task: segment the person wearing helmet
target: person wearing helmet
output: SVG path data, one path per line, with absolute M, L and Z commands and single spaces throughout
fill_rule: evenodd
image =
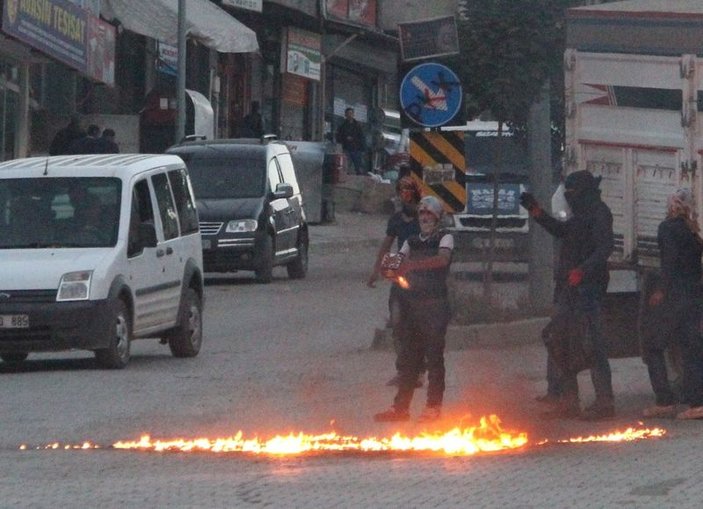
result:
M 559 255 L 555 276 L 555 312 L 549 326 L 548 354 L 555 364 L 561 395 L 557 404 L 552 411 L 545 413 L 547 418 L 571 418 L 576 417 L 586 420 L 599 420 L 611 418 L 615 415 L 611 373 L 608 357 L 608 344 L 601 331 L 601 302 L 606 292 L 609 280 L 607 261 L 614 249 L 612 212 L 601 199 L 599 187 L 601 177 L 595 177 L 588 171 L 578 171 L 568 175 L 564 182 L 565 196 L 573 215 L 566 221 L 560 221 L 547 214 L 531 194 L 522 192 L 520 202 L 534 220 L 553 236 L 561 240 Z M 577 374 L 582 365 L 574 356 L 578 350 L 590 354 L 589 366 L 596 397 L 594 403 L 581 411 L 578 393 Z M 569 345 L 574 338 L 574 330 L 581 332 L 581 322 L 585 322 L 586 336 L 582 345 L 589 348 L 573 349 Z
M 398 359 L 400 376 L 397 392 L 392 406 L 389 410 L 375 414 L 374 419 L 379 422 L 405 421 L 410 419 L 409 409 L 418 376 L 425 365 L 428 372 L 428 384 L 426 405 L 418 420 L 424 422 L 439 419 L 445 387 L 444 349 L 446 332 L 450 317 L 450 312 L 446 279 L 449 272 L 454 244 L 453 236 L 442 228 L 443 206 L 435 196 L 425 196 L 419 201 L 418 209 L 419 233 L 408 238 L 403 244 L 399 252 L 402 257 L 402 261 L 396 271 L 395 277 L 403 277 L 408 283 L 397 290 L 400 313 L 399 327 L 403 338 Z
M 401 208 L 389 218 L 386 229 L 386 235 L 379 249 L 372 272 L 367 281 L 367 286 L 374 288 L 381 274 L 382 263 L 386 255 L 390 253 L 393 243 L 397 243 L 396 251 L 399 251 L 404 243 L 410 236 L 419 234 L 420 230 L 417 211 L 417 207 L 422 195 L 419 185 L 411 176 L 405 176 L 397 181 L 396 188 Z M 396 353 L 396 371 L 399 372 L 398 360 L 401 338 L 398 324 L 400 312 L 398 298 L 399 287 L 397 281 L 393 281 L 390 291 L 388 303 L 390 317 L 389 321 L 392 332 L 394 348 Z M 388 381 L 387 385 L 397 385 L 399 380 L 399 374 L 396 374 L 392 379 Z M 422 374 L 416 383 L 417 388 L 422 386 Z

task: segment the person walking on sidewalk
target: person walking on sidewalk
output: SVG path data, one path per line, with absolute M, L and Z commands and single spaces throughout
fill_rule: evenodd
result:
M 408 284 L 399 290 L 400 316 L 399 326 L 403 335 L 398 363 L 400 378 L 396 395 L 392 406 L 389 410 L 375 414 L 373 419 L 378 422 L 409 421 L 409 410 L 417 379 L 425 363 L 428 371 L 428 384 L 426 405 L 418 420 L 422 422 L 437 420 L 440 416 L 445 386 L 445 370 L 444 359 L 445 339 L 450 313 L 446 280 L 449 272 L 454 244 L 453 236 L 441 227 L 443 207 L 435 196 L 425 196 L 420 201 L 418 208 L 420 233 L 407 239 L 399 251 L 402 259 L 394 277 L 404 277 Z
M 613 417 L 615 413 L 610 364 L 608 358 L 608 345 L 602 333 L 601 302 L 606 292 L 609 280 L 607 261 L 614 249 L 612 212 L 601 199 L 599 187 L 601 177 L 596 178 L 589 171 L 578 171 L 568 175 L 564 182 L 565 196 L 574 216 L 562 223 L 546 213 L 531 194 L 523 193 L 520 198 L 521 205 L 527 209 L 531 217 L 551 235 L 561 240 L 561 244 L 556 275 L 556 308 L 553 322 L 566 325 L 563 330 L 571 330 L 570 324 L 580 322 L 583 317 L 586 324 L 586 339 L 593 361 L 590 371 L 596 397 L 594 403 L 581 411 L 579 403 L 577 373 L 569 366 L 558 366 L 559 385 L 562 392 L 559 402 L 545 417 L 564 418 L 579 417 L 585 420 L 599 420 Z M 567 341 L 573 338 L 562 338 Z
M 345 119 L 338 127 L 336 133 L 336 141 L 341 144 L 343 149 L 353 164 L 355 173 L 359 175 L 365 174 L 363 167 L 363 157 L 366 146 L 365 140 L 362 128 L 359 122 L 354 118 L 354 109 L 350 107 L 345 109 Z
M 397 181 L 396 188 L 401 208 L 389 218 L 386 229 L 386 235 L 379 249 L 372 272 L 367 281 L 367 286 L 373 289 L 381 273 L 381 265 L 385 255 L 391 252 L 392 244 L 397 241 L 397 252 L 401 249 L 406 240 L 410 237 L 420 233 L 417 208 L 421 198 L 421 189 L 411 176 L 405 176 Z M 400 346 L 403 339 L 399 325 L 400 313 L 399 292 L 402 291 L 395 280 L 391 286 L 388 303 L 390 322 L 393 339 L 393 343 L 396 354 L 396 367 L 397 373 L 386 385 L 398 385 L 400 378 L 399 370 L 400 352 Z M 417 380 L 416 387 L 422 387 L 421 374 Z
M 659 225 L 657 238 L 660 251 L 661 276 L 647 302 L 648 308 L 642 317 L 643 323 L 651 326 L 642 329 L 641 335 L 643 356 L 655 396 L 655 405 L 643 411 L 643 417 L 661 417 L 673 415 L 676 409 L 676 401 L 669 383 L 664 356 L 665 349 L 680 346 L 683 371 L 683 398 L 690 408 L 677 414 L 678 419 L 703 419 L 703 342 L 699 330 L 701 315 L 701 256 L 703 252 L 703 241 L 697 221 L 692 194 L 689 189 L 679 189 L 668 198 L 666 219 Z

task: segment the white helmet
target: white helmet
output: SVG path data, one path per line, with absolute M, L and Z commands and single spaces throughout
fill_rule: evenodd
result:
M 444 211 L 441 202 L 434 196 L 424 196 L 420 201 L 418 207 L 418 213 L 425 210 L 431 213 L 439 220 L 441 219 Z

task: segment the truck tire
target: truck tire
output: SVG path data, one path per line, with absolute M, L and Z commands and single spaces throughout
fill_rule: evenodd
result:
M 294 260 L 288 263 L 286 267 L 289 278 L 294 279 L 302 279 L 306 276 L 308 268 L 308 246 L 307 235 L 302 232 L 298 239 L 297 246 L 298 254 Z
M 268 235 L 262 240 L 261 257 L 259 262 L 259 266 L 255 271 L 255 275 L 257 282 L 264 284 L 270 283 L 272 279 L 273 263 L 273 259 L 274 255 L 273 250 L 273 239 Z
M 122 369 L 127 366 L 130 359 L 131 327 L 131 321 L 127 307 L 122 299 L 118 299 L 113 305 L 113 310 L 111 319 L 110 334 L 108 347 L 101 349 L 95 350 L 94 354 L 97 362 L 101 367 L 109 369 Z
M 194 289 L 188 288 L 181 303 L 177 327 L 167 335 L 168 343 L 173 356 L 179 358 L 194 357 L 198 355 L 202 344 L 202 303 L 200 298 Z

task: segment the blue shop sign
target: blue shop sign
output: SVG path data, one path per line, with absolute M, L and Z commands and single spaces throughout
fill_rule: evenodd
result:
M 493 211 L 493 195 L 494 191 L 492 183 L 472 183 L 467 186 L 467 214 L 491 216 Z M 520 213 L 519 206 L 520 184 L 499 184 L 498 189 L 498 215 L 515 215 Z
M 425 63 L 416 66 L 408 72 L 401 83 L 400 92 L 401 107 L 407 116 L 420 126 L 432 128 L 443 126 L 454 118 L 458 112 L 462 102 L 462 89 L 461 84 L 456 74 L 446 66 L 436 63 Z
M 96 17 L 89 12 L 66 0 L 49 0 L 33 1 L 5 0 L 3 8 L 2 31 L 37 49 L 85 75 L 108 84 L 114 84 L 114 57 L 115 31 L 114 27 Z

